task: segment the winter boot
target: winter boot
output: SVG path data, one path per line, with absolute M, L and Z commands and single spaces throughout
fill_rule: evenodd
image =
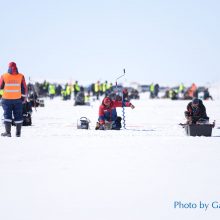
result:
M 20 137 L 21 135 L 21 131 L 22 123 L 18 123 L 17 125 L 16 123 L 16 137 Z
M 7 137 L 11 137 L 11 122 L 5 122 L 5 132 L 0 134 L 2 135 L 1 136 Z
M 96 124 L 95 130 L 99 130 L 100 126 L 100 123 L 98 121 Z

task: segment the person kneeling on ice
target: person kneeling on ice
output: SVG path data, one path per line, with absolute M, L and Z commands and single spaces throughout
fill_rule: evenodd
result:
M 122 101 L 112 100 L 111 98 L 107 97 L 105 97 L 102 102 L 102 103 L 99 108 L 99 116 L 98 121 L 96 126 L 96 130 L 120 130 L 121 126 L 121 117 L 118 117 L 117 114 L 116 107 L 123 107 L 124 104 L 124 107 L 130 107 L 134 110 L 135 106 L 129 102 L 126 102 L 122 103 Z
M 206 109 L 204 105 L 203 104 L 202 100 L 198 99 L 199 98 L 195 98 L 189 103 L 188 103 L 187 107 L 187 111 L 185 111 L 185 116 L 187 120 L 186 124 L 205 124 L 209 122 L 209 117 L 207 117 Z

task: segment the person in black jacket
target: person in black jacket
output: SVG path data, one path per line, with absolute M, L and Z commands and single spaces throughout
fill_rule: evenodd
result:
M 187 111 L 185 111 L 185 116 L 187 120 L 187 124 L 198 124 L 203 123 L 201 124 L 208 123 L 209 119 L 209 117 L 207 117 L 206 109 L 204 105 L 203 104 L 202 100 L 198 99 L 199 98 L 195 98 L 189 103 L 188 103 L 187 107 Z
M 213 100 L 213 99 L 209 92 L 208 88 L 205 88 L 204 92 L 202 93 L 204 93 L 203 98 L 205 100 L 209 100 L 209 99 Z

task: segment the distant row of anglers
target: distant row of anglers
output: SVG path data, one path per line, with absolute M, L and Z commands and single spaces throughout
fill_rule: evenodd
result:
M 199 87 L 194 83 L 189 87 L 185 87 L 183 83 L 182 83 L 177 87 L 167 88 L 163 88 L 164 92 L 165 91 L 163 96 L 160 97 L 163 98 L 169 98 L 173 100 L 189 100 L 194 98 L 194 97 L 203 99 L 204 100 L 213 100 L 213 97 L 211 96 L 209 91 L 208 88 L 204 87 Z M 150 91 L 150 97 L 151 99 L 155 98 L 159 98 L 159 96 L 160 88 L 158 84 L 151 84 L 149 89 Z

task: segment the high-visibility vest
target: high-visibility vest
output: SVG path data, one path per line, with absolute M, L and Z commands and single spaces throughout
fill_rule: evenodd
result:
M 185 91 L 184 90 L 185 88 L 183 84 L 180 84 L 179 88 L 179 92 Z
M 107 84 L 107 90 L 110 90 L 112 86 L 110 85 L 112 84 Z
M 151 84 L 150 87 L 150 92 L 154 92 L 154 84 Z
M 56 92 L 55 87 L 54 85 L 49 85 L 49 94 L 51 95 L 55 95 Z
M 66 96 L 66 90 L 62 90 L 61 93 L 61 95 Z
M 80 87 L 77 83 L 75 84 L 74 85 L 74 91 L 79 92 L 80 91 Z
M 106 92 L 107 88 L 107 84 L 105 83 L 103 83 L 102 86 L 102 91 L 105 92 Z
M 21 84 L 24 76 L 20 73 L 13 75 L 8 73 L 4 73 L 6 74 L 3 74 L 3 78 L 5 85 L 4 84 L 4 89 L 2 98 L 5 99 L 20 99 L 22 95 L 21 92 Z
M 95 92 L 98 92 L 99 90 L 99 84 L 97 82 L 95 85 Z
M 71 95 L 71 87 L 68 85 L 67 84 L 66 91 L 66 95 Z

